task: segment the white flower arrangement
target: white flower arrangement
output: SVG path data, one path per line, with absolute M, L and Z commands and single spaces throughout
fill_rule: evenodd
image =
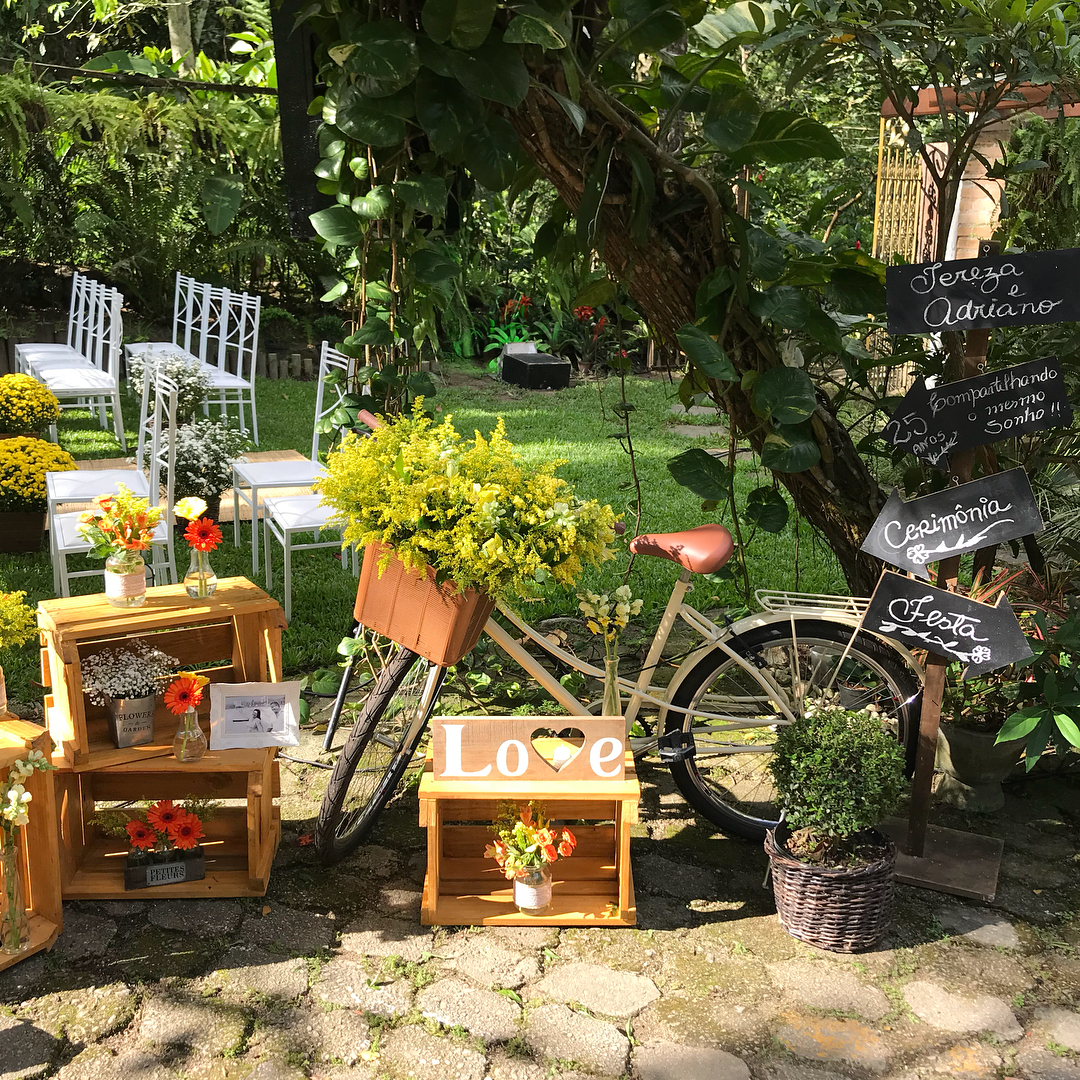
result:
M 137 698 L 157 694 L 158 682 L 171 676 L 179 667 L 181 661 L 141 641 L 136 641 L 122 649 L 108 650 L 83 658 L 80 665 L 84 691 L 95 704 L 105 705 L 110 698 Z
M 161 373 L 177 384 L 177 423 L 184 424 L 189 423 L 197 410 L 211 390 L 210 378 L 205 369 L 192 363 L 190 359 L 178 353 L 165 353 L 150 356 L 134 355 L 128 363 L 128 375 L 130 384 L 140 386 L 148 368 Z
M 33 795 L 25 789 L 23 782 L 36 770 L 44 771 L 55 768 L 40 750 L 31 750 L 26 760 L 18 759 L 10 765 L 6 779 L 0 786 L 0 826 L 8 836 L 14 835 L 14 830 L 28 822 L 28 808 Z
M 248 439 L 239 429 L 217 421 L 206 419 L 187 424 L 178 430 L 175 458 L 175 492 L 178 499 L 193 496 L 206 500 L 219 496 L 232 485 L 232 463 L 246 460 L 242 452 L 248 448 Z M 165 476 L 162 470 L 161 483 L 165 484 Z M 167 433 L 162 440 L 167 447 Z

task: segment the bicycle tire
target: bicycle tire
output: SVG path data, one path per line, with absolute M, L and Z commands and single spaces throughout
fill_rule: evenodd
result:
M 390 657 L 377 678 L 334 766 L 320 808 L 315 831 L 316 852 L 325 866 L 337 863 L 353 852 L 370 834 L 380 813 L 391 799 L 409 765 L 426 729 L 428 716 L 424 715 L 418 728 L 413 724 L 430 664 L 415 653 L 399 646 Z M 433 706 L 438 694 L 438 687 L 429 707 Z M 363 764 L 366 755 L 371 759 Z
M 717 760 L 740 763 L 701 768 L 699 753 L 671 765 L 672 778 L 690 805 L 725 833 L 762 843 L 767 830 L 775 826 L 780 813 L 768 797 L 772 777 L 765 769 L 771 746 L 762 744 L 760 751 L 723 756 Z M 905 747 L 909 768 L 913 765 L 921 700 L 918 679 L 897 652 L 877 639 L 860 631 L 856 636 L 845 661 L 845 674 L 837 680 L 838 704 L 851 709 L 873 704 L 895 720 L 898 741 Z M 756 628 L 727 643 L 739 655 L 769 669 L 780 657 L 767 657 L 768 650 L 788 649 L 788 664 L 778 669 L 780 686 L 796 671 L 801 680 L 805 657 L 813 663 L 809 684 L 822 665 L 812 652 L 833 649 L 838 660 L 851 639 L 851 627 L 822 620 L 795 618 L 800 665 L 791 666 L 792 638 L 789 623 L 776 623 Z M 674 706 L 692 710 L 720 677 L 731 677 L 730 693 L 738 690 L 741 675 L 744 691 L 761 693 L 761 689 L 725 652 L 715 648 L 696 663 L 671 699 Z M 695 745 L 701 750 L 701 734 L 709 729 L 694 725 L 691 713 L 668 713 L 666 733 L 695 729 Z M 856 689 L 849 684 L 861 677 L 864 681 L 879 678 L 884 685 Z M 755 745 L 729 737 L 727 742 L 714 742 L 718 747 Z M 770 727 L 740 729 L 750 741 L 754 732 L 772 732 Z M 708 711 L 724 712 L 720 707 Z

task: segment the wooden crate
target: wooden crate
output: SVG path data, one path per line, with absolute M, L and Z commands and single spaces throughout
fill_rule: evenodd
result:
M 22 827 L 20 874 L 29 915 L 30 929 L 30 947 L 16 955 L 0 955 L 0 970 L 53 945 L 62 929 L 62 897 L 57 854 L 58 850 L 57 822 L 54 797 L 54 773 L 35 770 L 23 783 L 32 796 L 28 824 Z M 38 750 L 48 755 L 50 751 L 49 735 L 45 729 L 8 714 L 0 720 L 0 779 L 4 779 L 13 761 L 25 758 L 29 750 Z
M 110 606 L 102 593 L 42 601 L 37 609 L 42 641 L 42 682 L 53 690 L 45 699 L 49 729 L 57 748 L 54 762 L 79 771 L 171 756 L 173 738 L 181 721 L 158 702 L 152 743 L 121 749 L 112 744 L 105 707 L 93 704 L 83 692 L 80 664 L 81 658 L 140 639 L 179 659 L 181 667 L 214 664 L 201 672 L 215 682 L 260 682 L 281 680 L 281 632 L 286 624 L 280 606 L 273 598 L 243 577 L 221 580 L 212 598 L 192 600 L 181 585 L 148 588 L 146 602 L 141 608 L 123 609 Z M 209 713 L 209 697 L 206 693 L 199 713 L 205 723 Z
M 91 770 L 60 769 L 57 774 L 60 877 L 63 899 L 146 899 L 149 894 L 160 898 L 262 896 L 266 892 L 271 866 L 280 838 L 280 812 L 273 800 L 281 793 L 275 748 L 208 752 L 199 762 L 184 764 L 172 758 L 158 757 Z M 98 804 L 164 798 L 180 801 L 186 798 L 244 801 L 244 805 L 226 805 L 204 824 L 205 879 L 153 887 L 149 892 L 124 890 L 124 865 L 128 848 L 124 840 L 104 835 L 88 821 Z
M 631 753 L 626 753 L 624 778 L 617 780 L 449 781 L 435 780 L 430 753 L 419 788 L 420 824 L 428 829 L 428 858 L 420 921 L 425 925 L 582 925 L 635 926 L 636 906 L 630 861 L 630 825 L 636 822 L 640 790 Z M 506 880 L 496 862 L 483 858 L 484 847 L 492 840 L 489 824 L 497 815 L 500 803 L 509 799 L 519 802 L 542 801 L 551 819 L 595 822 L 589 825 L 572 825 L 578 844 L 573 856 L 554 863 L 552 907 L 542 916 L 523 916 L 513 903 L 512 882 Z

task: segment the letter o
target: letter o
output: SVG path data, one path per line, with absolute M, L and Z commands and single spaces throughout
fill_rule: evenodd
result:
M 526 746 L 520 741 L 513 738 L 502 743 L 498 750 L 496 758 L 496 767 L 503 776 L 516 777 L 521 775 L 528 769 L 528 752 Z M 508 767 L 508 754 L 510 746 L 517 749 L 517 767 L 515 771 L 510 771 Z

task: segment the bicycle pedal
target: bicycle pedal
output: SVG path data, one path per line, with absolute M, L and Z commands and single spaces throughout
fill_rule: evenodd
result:
M 660 761 L 665 764 L 672 764 L 680 762 L 692 757 L 696 754 L 696 745 L 693 733 L 680 730 L 675 730 L 658 737 L 657 745 Z

